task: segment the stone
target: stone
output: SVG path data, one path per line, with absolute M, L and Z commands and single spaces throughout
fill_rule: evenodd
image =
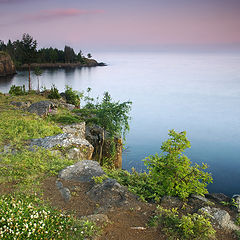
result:
M 95 214 L 93 215 L 84 216 L 80 219 L 87 221 L 86 220 L 96 223 L 99 226 L 101 226 L 107 223 L 109 223 L 109 219 L 107 215 L 103 214 Z
M 28 109 L 29 112 L 31 113 L 35 113 L 40 116 L 45 116 L 49 114 L 49 112 L 51 112 L 55 107 L 56 109 L 56 105 L 53 102 L 49 101 L 40 101 L 32 104 L 31 105 Z
M 240 212 L 240 195 L 239 194 L 235 194 L 234 196 L 233 194 L 233 198 L 232 196 L 234 206 L 236 207 L 238 212 Z
M 90 160 L 83 160 L 78 162 L 73 165 L 69 166 L 64 169 L 60 171 L 58 176 L 60 179 L 76 181 L 81 182 L 93 182 L 93 177 L 100 176 L 104 175 L 105 173 L 100 166 L 98 162 Z
M 30 147 L 32 148 L 35 146 L 42 147 L 48 149 L 50 149 L 56 147 L 63 147 L 69 150 L 71 156 L 71 147 L 78 148 L 79 150 L 79 154 L 78 154 L 76 159 L 91 159 L 94 148 L 93 147 L 86 139 L 80 138 L 71 134 L 65 133 L 61 134 L 59 134 L 54 136 L 50 136 L 43 138 L 36 139 L 32 139 L 30 143 Z M 66 155 L 68 155 L 68 152 L 66 152 Z
M 64 187 L 62 188 L 59 189 L 59 190 L 61 194 L 61 195 L 63 198 L 65 202 L 66 202 L 70 201 L 71 195 L 70 190 L 68 188 Z
M 0 77 L 6 77 L 4 76 L 12 75 L 16 73 L 16 69 L 14 64 L 10 56 L 10 55 L 5 52 L 0 51 Z
M 85 139 L 85 122 L 80 122 L 82 123 L 77 123 L 69 125 L 62 125 L 61 128 L 64 133 L 67 133 L 77 136 L 77 137 Z
M 94 148 L 93 159 L 95 160 L 99 159 L 100 153 L 100 147 L 102 143 L 103 139 L 103 128 L 100 127 L 96 125 L 92 125 L 90 126 L 86 126 L 86 139 L 92 144 Z M 122 140 L 121 138 L 116 136 L 117 137 L 114 137 L 115 146 L 116 154 L 114 160 L 114 165 L 116 169 L 121 169 L 122 167 L 122 149 L 123 145 Z M 104 135 L 105 135 L 105 139 L 102 151 L 103 157 L 109 158 L 113 157 L 112 156 L 111 148 L 112 149 L 111 143 L 112 139 L 110 139 L 109 135 L 105 130 Z
M 31 102 L 28 101 L 24 102 L 18 102 L 12 101 L 11 104 L 12 105 L 16 106 L 20 108 L 26 108 L 30 107 L 31 103 Z
M 94 185 L 87 193 L 88 196 L 94 201 L 98 202 L 102 207 L 98 209 L 99 212 L 103 212 L 108 209 L 113 207 L 117 207 L 129 205 L 132 200 L 136 202 L 137 198 L 137 196 L 136 196 L 130 192 L 128 190 L 125 186 L 121 186 L 115 179 L 111 179 L 109 178 L 105 180 L 102 183 Z
M 217 202 L 230 202 L 231 200 L 231 198 L 222 193 L 209 193 L 211 194 L 206 194 L 206 197 L 209 199 L 215 200 Z
M 234 224 L 234 222 L 232 221 L 230 216 L 228 212 L 224 210 L 218 209 L 219 208 L 203 207 L 205 208 L 201 208 L 199 212 L 204 212 L 208 214 L 213 222 L 217 224 L 220 227 L 226 230 L 240 230 L 240 227 Z

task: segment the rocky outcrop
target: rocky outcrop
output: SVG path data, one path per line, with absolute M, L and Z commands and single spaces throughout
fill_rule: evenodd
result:
M 67 133 L 62 133 L 64 134 L 60 134 L 53 136 L 49 136 L 44 138 L 34 139 L 31 140 L 30 147 L 32 148 L 35 146 L 41 147 L 47 149 L 62 148 L 64 149 L 60 149 L 64 152 L 65 151 L 66 156 L 69 158 L 82 160 L 85 159 L 91 159 L 94 148 L 93 147 L 86 139 L 80 138 L 71 134 Z M 76 154 L 69 154 L 69 153 L 73 148 L 77 148 Z
M 29 112 L 31 113 L 35 113 L 40 116 L 44 116 L 48 115 L 49 112 L 53 111 L 56 107 L 56 106 L 53 102 L 49 101 L 40 101 L 32 104 L 31 105 L 28 109 Z
M 0 51 L 0 77 L 2 77 L 15 74 L 16 73 L 16 69 L 14 64 L 12 60 L 11 59 L 11 58 L 7 53 Z
M 219 227 L 224 229 L 227 230 L 240 230 L 240 227 L 235 224 L 234 223 L 231 219 L 231 218 L 228 212 L 224 210 L 216 208 L 206 207 L 202 208 L 201 208 L 199 212 L 201 213 L 204 212 L 210 217 L 213 223 L 218 225 Z
M 60 171 L 58 177 L 61 179 L 74 181 L 83 182 L 89 182 L 93 181 L 93 177 L 101 176 L 105 174 L 105 173 L 100 166 L 98 162 L 89 160 L 83 160 L 81 161 L 76 163 L 76 164 L 69 166 L 64 169 Z
M 90 126 L 86 126 L 86 139 L 93 145 L 94 149 L 93 158 L 94 160 L 98 160 L 99 158 L 101 145 L 103 140 L 103 129 L 100 127 L 96 125 L 92 125 Z M 123 143 L 122 145 L 122 140 L 119 136 L 114 138 L 115 148 L 115 155 L 113 159 L 115 168 L 117 169 L 121 169 L 122 167 L 122 149 Z M 112 140 L 105 131 L 105 140 L 103 146 L 103 157 L 108 158 L 112 158 L 113 154 L 111 150 L 112 148 L 111 144 Z

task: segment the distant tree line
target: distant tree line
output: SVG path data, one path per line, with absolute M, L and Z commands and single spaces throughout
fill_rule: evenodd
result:
M 69 46 L 65 46 L 63 51 L 56 48 L 48 47 L 50 48 L 42 48 L 37 51 L 37 41 L 32 39 L 31 35 L 24 33 L 21 40 L 11 41 L 10 38 L 6 44 L 4 41 L 0 40 L 0 51 L 4 51 L 8 53 L 11 57 L 17 67 L 21 66 L 23 64 L 28 63 L 26 64 L 33 63 L 74 63 L 79 62 L 84 63 L 85 58 L 81 50 L 80 50 L 78 54 L 75 53 L 73 48 Z M 90 53 L 86 55 L 88 58 L 92 58 Z

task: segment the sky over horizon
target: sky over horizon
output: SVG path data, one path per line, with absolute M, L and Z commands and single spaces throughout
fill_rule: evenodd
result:
M 38 47 L 53 47 L 62 48 L 66 45 L 70 45 L 77 50 L 81 49 L 92 50 L 120 50 L 124 49 L 141 50 L 176 49 L 180 48 L 187 49 L 230 49 L 228 50 L 240 49 L 240 0 L 136 0 L 124 0 L 115 2 L 111 0 L 93 0 L 89 1 L 77 0 L 43 0 L 39 1 L 35 0 L 0 0 L 0 39 L 6 41 L 9 39 L 13 40 L 21 39 L 23 33 L 28 33 L 38 41 Z

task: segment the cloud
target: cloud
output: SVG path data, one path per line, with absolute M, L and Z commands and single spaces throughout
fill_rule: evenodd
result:
M 23 18 L 23 20 L 28 21 L 44 21 L 53 20 L 71 17 L 84 15 L 93 14 L 100 14 L 104 12 L 103 10 L 85 10 L 70 8 L 72 9 L 63 9 L 45 10 L 39 12 L 39 13 L 32 15 L 28 15 Z

